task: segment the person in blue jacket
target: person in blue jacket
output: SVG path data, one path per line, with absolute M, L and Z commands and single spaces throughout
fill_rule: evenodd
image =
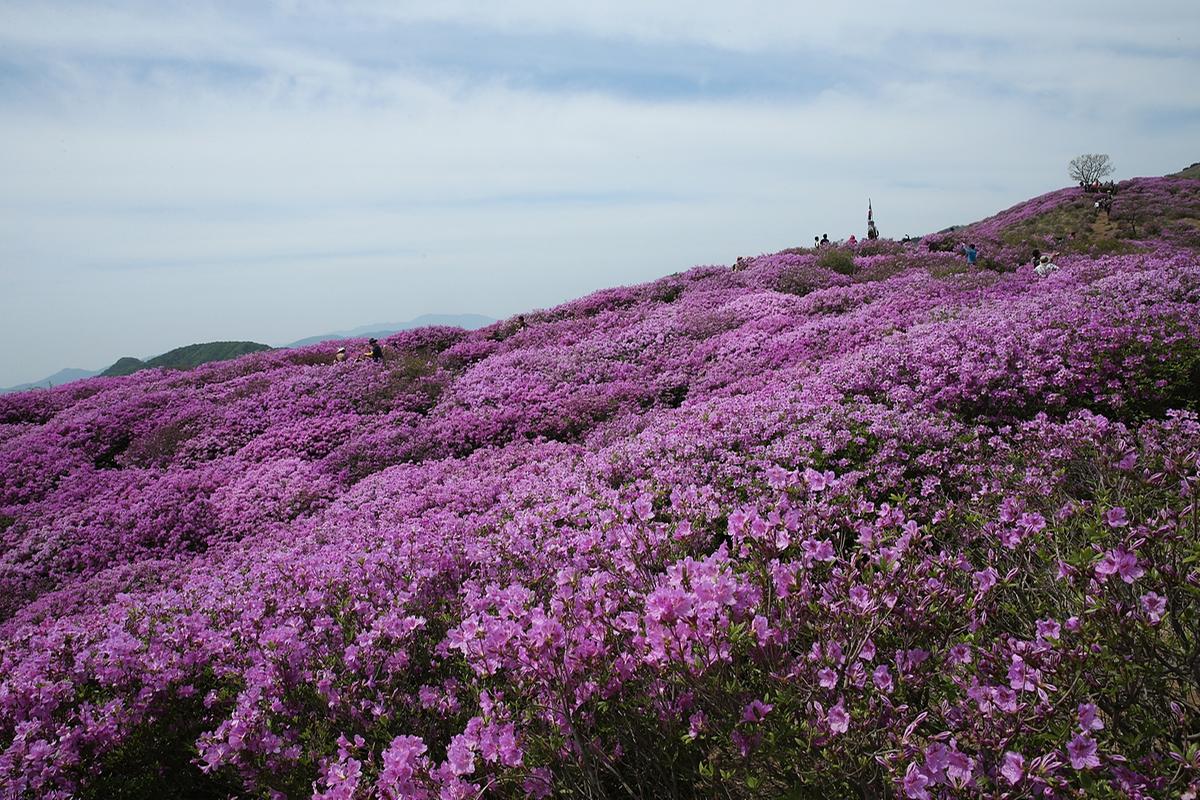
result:
M 966 256 L 968 264 L 972 265 L 976 264 L 978 253 L 976 246 L 973 244 L 968 244 L 962 248 L 962 251 Z

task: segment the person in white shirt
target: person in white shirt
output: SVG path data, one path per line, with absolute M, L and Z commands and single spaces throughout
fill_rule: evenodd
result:
M 1035 271 L 1038 275 L 1043 277 L 1059 270 L 1059 267 L 1053 263 L 1049 254 L 1043 254 L 1040 258 L 1039 264 L 1035 267 Z

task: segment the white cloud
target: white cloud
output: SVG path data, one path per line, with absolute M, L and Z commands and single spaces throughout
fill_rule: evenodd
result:
M 12 345 L 0 357 L 0 385 L 33 379 L 67 365 L 96 367 L 122 354 L 147 355 L 201 339 L 248 338 L 278 342 L 335 328 L 438 311 L 507 314 L 564 300 L 589 290 L 806 242 L 815 232 L 843 236 L 861 229 L 868 195 L 885 234 L 917 233 L 971 220 L 1066 181 L 1065 162 L 1079 151 L 1109 151 L 1122 174 L 1168 172 L 1195 160 L 1196 120 L 1149 130 L 1133 111 L 1193 112 L 1200 105 L 1185 68 L 1195 50 L 1156 55 L 1142 48 L 1171 38 L 1196 13 L 1189 5 L 1129 11 L 1118 26 L 1116 6 L 1056 6 L 1038 13 L 929 5 L 917 16 L 906 3 L 828 12 L 787 4 L 661 6 L 657 4 L 357 4 L 354 16 L 341 5 L 294 2 L 254 15 L 213 5 L 106 6 L 10 3 L 0 8 L 0 48 L 21 71 L 0 81 L 0 331 Z M 432 21 L 495 32 L 562 34 L 776 55 L 790 47 L 880 66 L 868 85 L 849 75 L 806 93 L 705 94 L 702 89 L 655 101 L 635 91 L 539 89 L 471 68 L 471 52 L 446 71 L 438 64 L 360 57 L 358 37 L 387 37 L 390 28 Z

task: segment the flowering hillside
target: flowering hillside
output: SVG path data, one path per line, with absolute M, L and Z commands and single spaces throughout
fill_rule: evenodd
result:
M 905 797 L 1178 797 L 1200 783 L 1200 261 L 1182 239 L 1137 240 L 1129 254 L 1062 257 L 1058 273 L 967 271 L 961 256 L 883 241 L 836 261 L 806 250 L 758 257 L 744 270 L 705 266 L 646 285 L 611 290 L 475 332 L 427 327 L 386 339 L 387 362 L 333 363 L 337 343 L 260 353 L 183 372 L 155 370 L 0 397 L 0 779 L 6 798 Z M 1174 179 L 1180 192 L 1200 193 L 1200 181 Z

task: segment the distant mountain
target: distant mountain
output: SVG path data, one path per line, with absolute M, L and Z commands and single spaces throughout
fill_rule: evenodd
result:
M 150 368 L 189 369 L 206 363 L 231 359 L 247 354 L 272 349 L 268 345 L 252 342 L 211 342 L 180 347 L 145 361 L 132 357 L 123 357 L 100 374 L 104 376 L 116 376 L 127 375 Z
M 35 388 L 47 388 L 93 376 L 99 375 L 101 371 L 68 368 L 59 371 L 41 380 L 5 388 L 0 388 L 0 394 L 22 391 Z
M 400 331 L 429 326 L 451 326 L 474 330 L 492 324 L 498 320 L 487 316 L 475 314 L 426 314 L 406 322 L 386 323 L 374 323 L 354 328 L 305 338 L 282 346 L 287 347 L 301 347 L 326 341 L 349 338 L 373 337 L 378 338 Z

